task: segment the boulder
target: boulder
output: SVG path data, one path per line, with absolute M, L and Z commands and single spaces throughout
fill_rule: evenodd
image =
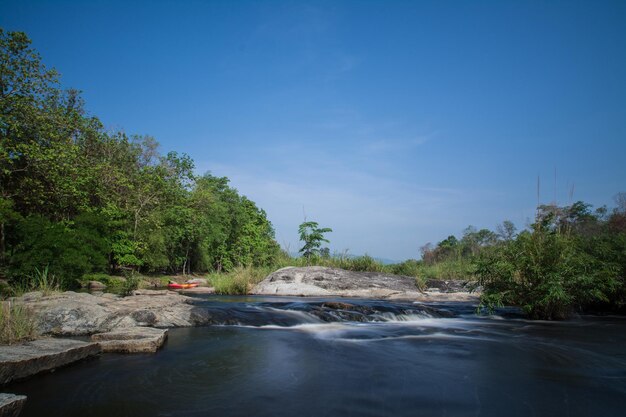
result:
M 135 353 L 152 353 L 157 351 L 163 344 L 167 336 L 167 330 L 147 327 L 133 327 L 135 328 L 120 329 L 105 333 L 96 334 L 91 336 L 92 341 L 98 342 L 104 352 Z
M 87 288 L 90 290 L 103 290 L 107 288 L 107 287 L 105 284 L 98 281 L 89 281 L 87 284 Z
M 185 283 L 194 283 L 199 285 L 200 286 L 207 286 L 208 284 L 208 283 L 207 279 L 203 278 L 193 278 L 185 281 Z
M 25 378 L 38 373 L 52 370 L 92 356 L 97 355 L 101 352 L 101 347 L 96 343 L 65 339 L 46 338 L 15 345 L 3 346 L 0 350 L 0 385 L 6 384 L 14 380 Z
M 433 291 L 421 291 L 417 286 L 416 279 L 412 277 L 372 272 L 358 272 L 326 267 L 313 266 L 311 267 L 291 267 L 283 268 L 269 275 L 252 290 L 252 294 L 263 295 L 326 297 L 332 296 L 421 301 L 477 301 L 478 293 L 470 293 L 470 284 L 466 281 L 446 281 L 442 283 L 434 280 L 429 281 L 428 285 L 437 288 Z
M 199 286 L 197 287 L 191 288 L 178 290 L 179 293 L 184 294 L 214 294 L 215 292 L 215 287 Z
M 252 293 L 262 295 L 301 296 L 338 296 L 376 298 L 387 298 L 395 294 L 401 294 L 409 292 L 419 292 L 415 278 L 411 277 L 371 272 L 358 272 L 326 267 L 314 266 L 310 267 L 291 267 L 283 268 L 269 275 L 253 289 Z
M 40 333 L 57 336 L 78 336 L 109 332 L 114 329 L 142 326 L 149 326 L 162 328 L 191 326 L 193 324 L 190 317 L 194 299 L 171 291 L 158 291 L 142 290 L 135 292 L 135 296 L 125 297 L 119 297 L 106 294 L 95 294 L 67 292 L 44 296 L 39 293 L 29 293 L 14 299 L 14 302 L 28 304 L 37 317 L 38 329 Z
M 0 417 L 17 417 L 20 413 L 26 401 L 27 397 L 22 395 L 18 395 L 5 393 L 0 393 Z
M 427 291 L 432 292 L 452 293 L 461 292 L 468 292 L 481 288 L 476 288 L 475 283 L 467 280 L 442 280 L 428 279 L 425 284 Z

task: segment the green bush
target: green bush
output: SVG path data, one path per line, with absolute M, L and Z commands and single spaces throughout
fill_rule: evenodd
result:
M 84 215 L 78 217 L 72 224 L 54 223 L 43 217 L 37 216 L 27 217 L 18 224 L 18 233 L 22 242 L 17 246 L 10 260 L 9 273 L 13 280 L 23 281 L 28 280 L 35 280 L 38 276 L 32 272 L 44 268 L 50 276 L 54 275 L 58 280 L 59 285 L 64 288 L 71 288 L 86 273 L 105 269 L 107 264 L 107 246 L 102 223 L 95 217 L 91 215 Z
M 121 286 L 121 291 L 122 295 L 127 296 L 131 296 L 134 291 L 138 289 L 141 280 L 139 276 L 135 271 L 131 271 L 131 272 L 127 274 L 126 279 Z
M 477 276 L 484 289 L 481 298 L 481 306 L 491 310 L 495 307 L 505 305 L 517 305 L 523 308 L 530 317 L 536 319 L 564 319 L 575 309 L 581 309 L 592 303 L 608 301 L 610 296 L 618 287 L 620 283 L 618 277 L 619 267 L 614 264 L 600 261 L 581 250 L 576 239 L 560 232 L 536 224 L 532 231 L 524 231 L 513 241 L 495 246 L 483 252 L 477 262 Z
M 92 273 L 90 274 L 86 274 L 81 278 L 80 282 L 83 286 L 90 281 L 96 281 L 105 284 L 107 287 L 112 289 L 121 288 L 126 284 L 126 278 L 118 276 L 111 275 L 103 273 Z

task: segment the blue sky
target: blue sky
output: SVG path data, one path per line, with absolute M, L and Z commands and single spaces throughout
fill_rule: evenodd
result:
M 574 200 L 611 205 L 613 195 L 626 189 L 626 2 L 620 1 L 475 1 L 253 1 L 59 1 L 1 0 L 0 26 L 8 30 L 25 30 L 47 65 L 59 69 L 64 86 L 83 90 L 89 112 L 100 117 L 108 128 L 157 137 L 164 151 L 187 152 L 196 162 L 198 172 L 230 177 L 232 185 L 264 208 L 275 227 L 278 242 L 294 251 L 298 249 L 297 226 L 305 216 L 335 230 L 330 236 L 332 250 L 397 259 L 418 257 L 420 245 L 460 233 L 468 225 L 491 228 L 508 218 L 522 228 L 532 216 L 537 202 L 536 177 L 541 176 L 541 202 L 569 203 L 569 191 L 574 185 Z

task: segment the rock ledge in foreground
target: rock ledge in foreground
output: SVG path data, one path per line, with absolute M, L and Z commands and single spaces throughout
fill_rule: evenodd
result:
M 0 393 L 0 417 L 17 417 L 20 413 L 23 406 L 26 401 L 27 397 L 22 395 L 17 395 L 5 393 Z
M 42 372 L 49 371 L 101 353 L 101 348 L 97 343 L 93 343 L 74 340 L 47 338 L 10 346 L 3 346 L 0 350 L 0 385 L 6 384 L 12 381 L 28 377 Z

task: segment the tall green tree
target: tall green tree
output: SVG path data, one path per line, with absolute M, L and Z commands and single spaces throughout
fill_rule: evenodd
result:
M 228 178 L 194 175 L 194 162 L 188 155 L 171 152 L 161 155 L 157 141 L 149 135 L 127 135 L 122 132 L 107 132 L 97 118 L 87 114 L 79 90 L 62 90 L 56 71 L 46 68 L 25 33 L 0 31 L 0 273 L 18 280 L 28 276 L 31 269 L 48 267 L 51 272 L 62 275 L 68 285 L 82 273 L 108 270 L 113 273 L 126 269 L 154 272 L 188 273 L 192 271 L 227 270 L 239 265 L 269 265 L 278 252 L 273 229 L 264 211 L 228 185 Z

